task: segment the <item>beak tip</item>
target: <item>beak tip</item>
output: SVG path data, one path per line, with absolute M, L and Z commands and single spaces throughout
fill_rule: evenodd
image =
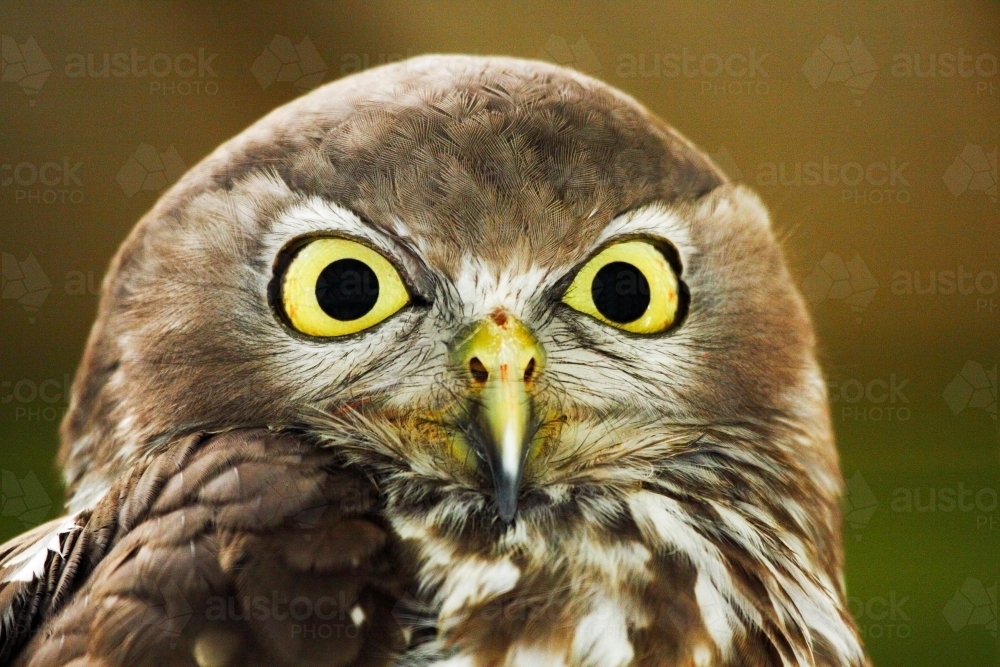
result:
M 498 500 L 498 511 L 499 517 L 504 524 L 511 524 L 515 518 L 517 509 L 515 500 L 511 499 L 509 500 Z
M 494 479 L 495 483 L 496 495 L 498 510 L 498 514 L 502 522 L 508 524 L 512 523 L 517 513 L 517 506 L 518 492 L 520 484 L 519 475 L 515 479 L 506 475 L 501 475 Z

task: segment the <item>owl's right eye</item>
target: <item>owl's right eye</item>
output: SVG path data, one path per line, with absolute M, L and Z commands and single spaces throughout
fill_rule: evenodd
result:
M 609 246 L 588 261 L 578 273 L 564 295 L 563 302 L 575 309 L 611 326 L 633 333 L 644 334 L 660 333 L 672 327 L 683 316 L 682 291 L 678 277 L 662 252 L 652 243 L 640 240 L 631 240 Z
M 379 323 L 398 311 L 410 301 L 410 296 L 398 272 L 386 258 L 363 244 L 341 238 L 320 238 L 310 242 L 299 250 L 288 266 L 281 281 L 281 305 L 288 320 L 295 329 L 307 335 L 319 337 L 336 337 L 356 333 Z

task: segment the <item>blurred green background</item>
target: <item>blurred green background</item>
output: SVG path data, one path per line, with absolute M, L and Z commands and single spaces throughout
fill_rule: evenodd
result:
M 0 541 L 60 513 L 61 491 L 53 459 L 68 387 L 97 307 L 97 288 L 109 259 L 134 222 L 182 171 L 263 114 L 318 84 L 370 66 L 426 52 L 503 54 L 552 60 L 599 77 L 637 97 L 707 151 L 732 177 L 756 187 L 770 207 L 796 277 L 812 305 L 831 393 L 847 489 L 845 535 L 850 603 L 876 665 L 998 665 L 997 582 L 1000 577 L 1000 490 L 996 368 L 1000 351 L 1000 206 L 997 201 L 997 147 L 1000 142 L 1000 2 L 789 2 L 768 4 L 695 1 L 670 3 L 430 2 L 320 3 L 3 3 L 0 7 L 4 75 L 0 84 L 0 250 L 3 254 L 0 468 L 3 472 Z

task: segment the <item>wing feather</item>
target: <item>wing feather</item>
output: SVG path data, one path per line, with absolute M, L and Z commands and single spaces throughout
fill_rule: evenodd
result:
M 211 436 L 192 435 L 162 450 L 115 484 L 93 509 L 40 526 L 0 548 L 0 662 L 21 665 L 260 665 L 386 665 L 405 645 L 403 633 L 391 613 L 410 580 L 397 558 L 398 546 L 377 517 L 378 493 L 364 477 L 345 469 L 334 454 L 283 434 L 243 429 Z

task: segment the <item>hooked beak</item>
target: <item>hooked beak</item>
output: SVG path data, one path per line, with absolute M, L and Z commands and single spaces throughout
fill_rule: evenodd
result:
M 502 311 L 496 311 L 477 325 L 455 349 L 457 360 L 469 377 L 469 410 L 467 427 L 473 446 L 479 450 L 480 460 L 485 462 L 495 487 L 500 519 L 506 523 L 512 522 L 516 513 L 517 500 L 523 469 L 531 444 L 537 421 L 530 391 L 531 385 L 541 370 L 544 359 L 543 350 L 529 329 L 514 317 Z

